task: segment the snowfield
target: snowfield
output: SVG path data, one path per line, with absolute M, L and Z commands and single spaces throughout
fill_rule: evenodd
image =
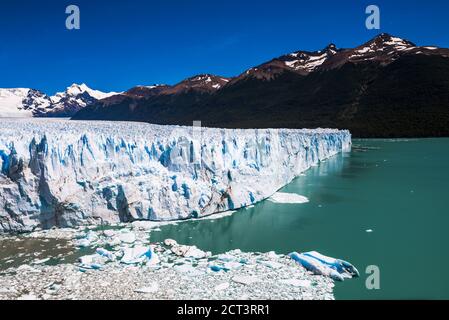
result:
M 14 89 L 0 89 L 0 116 L 5 117 L 17 118 L 18 117 L 33 117 L 32 109 L 25 109 L 22 102 L 26 99 L 29 94 L 30 89 L 20 88 Z
M 64 227 L 104 223 L 113 223 L 140 220 L 158 220 L 162 221 L 195 218 L 248 206 L 269 197 L 311 166 L 351 147 L 351 136 L 349 132 L 330 129 L 302 130 L 276 129 L 219 129 L 153 125 L 142 123 L 118 122 L 95 122 L 41 119 L 0 119 L 0 231 L 30 231 L 37 227 L 48 228 L 55 226 Z

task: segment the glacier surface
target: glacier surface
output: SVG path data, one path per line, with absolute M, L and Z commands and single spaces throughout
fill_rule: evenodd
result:
M 163 221 L 196 218 L 251 205 L 269 197 L 307 169 L 322 160 L 351 148 L 351 136 L 349 131 L 329 129 L 301 130 L 279 129 L 219 129 L 154 125 L 142 123 L 116 122 L 94 122 L 47 119 L 0 119 L 0 232 L 29 231 L 36 228 L 65 227 L 93 224 L 148 220 Z

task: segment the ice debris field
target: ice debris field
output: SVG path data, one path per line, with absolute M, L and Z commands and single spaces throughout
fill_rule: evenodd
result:
M 36 228 L 65 227 L 94 224 L 126 222 L 140 220 L 163 221 L 196 218 L 248 206 L 270 197 L 304 171 L 323 160 L 351 147 L 350 131 L 329 129 L 301 130 L 279 129 L 217 129 L 154 125 L 142 123 L 114 122 L 83 122 L 64 120 L 34 119 L 0 119 L 0 231 L 30 231 Z
M 216 254 L 202 250 L 196 246 L 182 245 L 171 239 L 156 243 L 150 241 L 152 231 L 158 224 L 150 221 L 137 221 L 106 228 L 92 226 L 88 227 L 43 230 L 25 234 L 20 237 L 4 235 L 0 237 L 0 244 L 12 242 L 17 246 L 27 241 L 29 247 L 33 241 L 47 241 L 50 245 L 34 251 L 18 264 L 5 263 L 4 268 L 0 259 L 0 299 L 160 299 L 334 299 L 333 292 L 334 280 L 340 281 L 358 275 L 357 269 L 346 261 L 327 257 L 316 252 L 294 253 L 287 255 L 270 252 L 243 252 L 238 249 Z M 65 253 L 54 249 L 54 242 L 66 247 Z M 10 256 L 4 258 L 15 260 L 18 253 L 12 251 Z

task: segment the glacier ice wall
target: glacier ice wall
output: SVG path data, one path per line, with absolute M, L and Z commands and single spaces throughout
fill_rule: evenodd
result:
M 141 123 L 111 122 L 83 122 L 63 120 L 35 119 L 0 119 L 0 231 L 28 231 L 37 227 L 70 226 L 140 220 L 173 220 L 204 216 L 253 204 L 270 196 L 305 170 L 322 160 L 350 148 L 351 136 L 349 132 L 329 129 L 303 130 L 271 129 L 219 129 L 153 125 Z

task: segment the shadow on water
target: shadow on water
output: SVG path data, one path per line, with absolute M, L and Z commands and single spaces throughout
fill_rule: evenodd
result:
M 423 139 L 419 140 L 365 140 L 355 141 L 355 151 L 334 157 L 311 169 L 284 188 L 282 192 L 298 193 L 309 198 L 310 202 L 303 204 L 276 204 L 266 200 L 252 208 L 240 210 L 231 216 L 220 219 L 188 222 L 162 227 L 160 232 L 151 233 L 152 242 L 170 238 L 217 253 L 237 248 L 246 251 L 275 251 L 281 253 L 316 250 L 328 255 L 348 260 L 357 266 L 362 274 L 360 278 L 336 284 L 336 299 L 449 299 L 449 274 L 444 266 L 449 265 L 449 215 L 447 211 L 447 200 L 449 196 L 449 139 Z M 380 290 L 368 290 L 365 285 L 367 277 L 365 270 L 370 264 L 380 268 Z

